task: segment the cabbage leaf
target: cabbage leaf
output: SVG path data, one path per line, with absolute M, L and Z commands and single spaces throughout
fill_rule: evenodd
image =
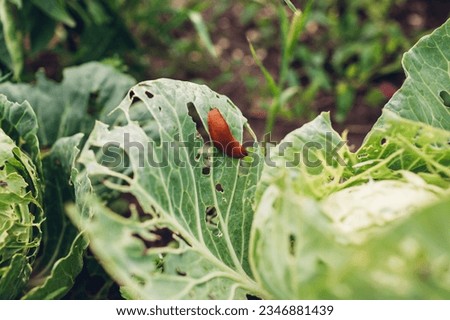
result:
M 151 299 L 231 299 L 244 298 L 247 292 L 260 293 L 259 288 L 252 279 L 248 258 L 249 237 L 253 213 L 254 192 L 261 169 L 261 152 L 258 145 L 251 149 L 250 156 L 240 159 L 228 157 L 212 147 L 208 137 L 207 114 L 213 108 L 219 108 L 236 139 L 243 141 L 244 128 L 250 129 L 238 108 L 227 98 L 214 92 L 205 86 L 167 79 L 141 82 L 133 88 L 115 111 L 123 114 L 126 120 L 111 127 L 98 121 L 81 152 L 73 179 L 76 191 L 77 206 L 70 209 L 72 219 L 89 239 L 91 249 L 104 267 L 122 287 L 122 294 L 128 298 Z

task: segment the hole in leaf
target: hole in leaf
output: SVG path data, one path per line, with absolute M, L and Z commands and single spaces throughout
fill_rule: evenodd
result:
M 223 193 L 224 191 L 224 190 L 221 184 L 219 182 L 217 185 L 216 183 L 215 189 L 219 192 Z
M 164 247 L 168 246 L 171 242 L 175 242 L 175 239 L 173 237 L 173 233 L 170 229 L 163 227 L 165 228 L 160 228 L 149 231 L 156 236 L 155 239 L 151 240 L 145 238 L 139 234 L 137 233 L 133 233 L 132 236 L 136 238 L 137 238 L 143 242 L 146 248 Z
M 199 135 L 203 140 L 204 141 L 209 141 L 209 136 L 205 127 L 204 126 L 200 116 L 197 111 L 194 104 L 192 102 L 188 102 L 190 103 L 187 103 L 188 113 L 192 120 L 195 124 L 196 125 L 196 129 Z
M 150 99 L 154 97 L 154 96 L 151 92 L 147 91 L 145 91 L 145 95 L 149 98 L 150 98 Z
M 138 97 L 134 95 L 131 101 L 130 108 L 134 106 L 140 102 L 142 102 L 142 100 Z
M 205 175 L 209 175 L 210 173 L 210 167 L 203 167 L 202 170 L 202 174 Z
M 382 145 L 382 146 L 386 144 L 387 140 L 386 138 L 382 138 L 380 141 L 380 145 Z
M 446 91 L 441 91 L 439 94 L 440 98 L 442 99 L 443 103 L 446 107 L 450 108 L 450 93 Z
M 291 234 L 289 236 L 289 251 L 290 255 L 294 256 L 295 255 L 296 247 L 296 239 L 295 235 Z
M 181 270 L 177 268 L 176 271 L 176 273 L 180 276 L 185 276 L 188 274 L 186 272 L 182 271 Z
M 258 297 L 250 294 L 246 294 L 247 301 L 248 300 L 260 300 L 262 299 Z
M 112 211 L 123 217 L 127 218 L 131 218 L 131 211 L 130 207 L 133 206 L 127 200 L 123 199 L 122 195 L 117 198 L 113 199 L 112 199 L 105 205 Z M 139 208 L 135 210 L 139 211 Z
M 218 226 L 217 215 L 217 211 L 215 207 L 213 206 L 208 206 L 205 211 L 206 215 L 206 217 L 205 217 L 207 225 L 211 226 L 212 227 L 216 227 Z
M 128 94 L 129 95 L 129 99 L 132 100 L 134 98 L 135 94 L 136 93 L 132 90 L 130 90 Z
M 142 222 L 152 219 L 157 215 L 156 211 L 152 205 L 152 212 L 145 212 L 141 205 L 137 199 L 133 194 L 129 193 L 122 193 L 119 197 L 113 200 L 109 203 L 107 205 L 111 210 L 117 213 L 126 218 L 130 218 L 133 212 L 137 213 L 138 220 Z

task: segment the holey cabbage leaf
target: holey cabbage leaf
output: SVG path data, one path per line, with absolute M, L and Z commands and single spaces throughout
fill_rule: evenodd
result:
M 450 111 L 448 101 L 450 94 L 450 21 L 447 22 L 430 35 L 423 38 L 403 57 L 403 64 L 407 77 L 402 87 L 385 106 L 382 115 L 366 138 L 361 148 L 354 153 L 342 142 L 346 139 L 332 129 L 328 114 L 322 114 L 313 121 L 290 133 L 268 156 L 272 165 L 265 165 L 256 191 L 257 204 L 250 242 L 250 262 L 255 279 L 273 299 L 450 299 Z
M 90 248 L 106 270 L 121 286 L 122 294 L 127 298 L 150 299 L 244 299 L 247 293 L 265 295 L 253 280 L 248 259 L 249 236 L 253 217 L 254 193 L 262 166 L 260 147 L 248 145 L 249 155 L 241 159 L 226 156 L 212 145 L 208 134 L 207 113 L 214 108 L 219 109 L 235 138 L 242 142 L 245 132 L 255 141 L 255 137 L 239 110 L 227 97 L 217 94 L 205 86 L 175 80 L 162 79 L 142 82 L 131 88 L 127 96 L 112 114 L 119 113 L 125 116 L 113 126 L 97 122 L 78 158 L 78 165 L 72 175 L 78 206 L 70 208 L 70 216 L 90 241 Z

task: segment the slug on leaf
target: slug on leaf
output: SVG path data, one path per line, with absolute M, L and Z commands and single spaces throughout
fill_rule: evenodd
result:
M 238 158 L 242 158 L 248 155 L 245 147 L 240 144 L 239 141 L 234 138 L 226 121 L 218 109 L 212 109 L 208 114 L 208 123 L 209 133 L 214 145 L 220 150 L 226 154 L 231 157 Z

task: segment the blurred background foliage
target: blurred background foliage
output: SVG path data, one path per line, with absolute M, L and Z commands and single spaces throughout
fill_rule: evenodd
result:
M 441 24 L 449 17 L 450 2 L 446 0 L 327 0 L 282 1 L 244 0 L 227 1 L 173 0 L 134 1 L 120 0 L 0 0 L 0 81 L 9 80 L 31 82 L 37 69 L 43 68 L 48 77 L 61 81 L 62 68 L 94 60 L 102 61 L 132 75 L 139 80 L 167 77 L 205 83 L 213 89 L 229 96 L 242 110 L 260 135 L 272 131 L 274 138 L 278 139 L 324 110 L 331 110 L 333 118 L 340 130 L 347 129 L 357 145 L 380 113 L 381 108 L 403 82 L 404 76 L 401 66 L 401 56 L 422 36 Z

